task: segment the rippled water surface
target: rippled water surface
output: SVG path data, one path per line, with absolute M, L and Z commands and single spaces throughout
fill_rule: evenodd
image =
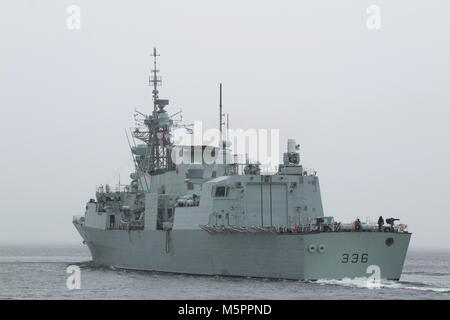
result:
M 450 252 L 438 251 L 419 251 L 411 250 L 408 255 L 401 281 L 384 281 L 379 288 L 367 288 L 367 279 L 321 280 L 314 282 L 306 282 L 287 280 L 278 280 L 243 278 L 211 277 L 117 270 L 112 268 L 94 268 L 90 262 L 91 258 L 86 246 L 27 247 L 21 246 L 0 246 L 0 299 L 450 299 Z M 81 267 L 81 290 L 68 290 L 66 286 L 67 277 L 66 268 L 74 263 Z

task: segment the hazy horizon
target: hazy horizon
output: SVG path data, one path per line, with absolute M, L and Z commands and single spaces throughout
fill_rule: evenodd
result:
M 284 151 L 286 139 L 294 138 L 300 143 L 302 164 L 318 171 L 325 215 L 344 221 L 368 217 L 375 221 L 380 216 L 401 218 L 412 233 L 411 248 L 450 248 L 450 196 L 450 140 L 450 43 L 445 36 L 450 29 L 448 1 L 325 1 L 238 1 L 216 2 L 197 0 L 187 2 L 135 1 L 131 7 L 120 1 L 59 1 L 19 0 L 0 2 L 0 34 L 3 44 L 0 54 L 0 150 L 2 209 L 0 213 L 0 245 L 11 243 L 77 243 L 82 241 L 72 224 L 72 216 L 83 214 L 86 201 L 95 196 L 96 185 L 127 180 L 133 166 L 124 130 L 133 125 L 133 109 L 149 112 L 151 105 L 151 89 L 148 85 L 153 45 L 160 51 L 159 67 L 163 81 L 159 96 L 170 99 L 169 114 L 182 110 L 186 123 L 202 120 L 205 128 L 216 127 L 218 122 L 218 83 L 224 86 L 224 112 L 229 113 L 231 128 L 280 128 L 280 152 Z M 73 3 L 81 7 L 81 30 L 67 29 L 67 7 Z M 372 4 L 381 8 L 381 30 L 367 29 L 367 9 Z

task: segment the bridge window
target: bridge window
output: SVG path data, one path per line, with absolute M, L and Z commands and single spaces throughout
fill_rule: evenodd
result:
M 215 191 L 215 197 L 226 197 L 228 193 L 228 188 L 225 186 L 216 186 Z

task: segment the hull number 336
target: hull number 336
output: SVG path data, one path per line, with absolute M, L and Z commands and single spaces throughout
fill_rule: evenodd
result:
M 368 254 L 366 253 L 358 254 L 360 253 L 344 253 L 342 254 L 341 263 L 367 263 L 368 261 Z

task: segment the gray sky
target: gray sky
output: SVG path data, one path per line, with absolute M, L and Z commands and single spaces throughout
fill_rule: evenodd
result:
M 132 110 L 150 111 L 151 90 L 147 85 L 151 62 L 149 55 L 155 44 L 161 53 L 160 66 L 163 83 L 160 96 L 171 100 L 170 111 L 183 110 L 185 121 L 203 120 L 206 127 L 217 126 L 218 82 L 224 83 L 224 107 L 231 117 L 231 126 L 241 128 L 280 128 L 281 147 L 290 136 L 300 142 L 303 163 L 318 170 L 325 214 L 347 221 L 359 217 L 400 216 L 413 233 L 412 247 L 450 247 L 450 176 L 448 166 L 450 162 L 450 61 L 449 23 L 450 1 L 440 1 L 241 1 L 133 1 L 133 6 L 124 1 L 7 0 L 0 2 L 0 154 L 1 178 L 0 243 L 23 242 L 75 242 L 81 240 L 71 223 L 72 215 L 82 214 L 86 201 L 94 195 L 96 184 L 116 183 L 120 172 L 123 182 L 133 167 L 123 129 L 133 125 Z M 68 30 L 66 9 L 72 3 L 81 7 L 81 30 Z M 381 30 L 368 30 L 366 8 L 373 3 L 381 8 Z

